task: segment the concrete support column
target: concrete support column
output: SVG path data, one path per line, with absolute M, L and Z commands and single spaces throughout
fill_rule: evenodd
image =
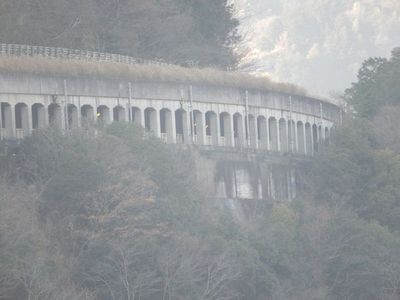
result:
M 27 135 L 31 135 L 32 131 L 33 124 L 32 123 L 32 106 L 27 106 Z
M 171 135 L 172 141 L 170 142 L 176 144 L 177 140 L 176 135 L 176 123 L 175 112 L 173 111 L 170 112 L 171 118 L 171 128 L 172 126 L 171 130 L 172 130 Z
M 290 121 L 288 120 L 284 122 L 286 123 L 285 129 L 286 133 L 286 138 L 287 152 L 290 152 L 291 150 L 291 143 L 289 137 L 289 125 Z
M 228 122 L 229 131 L 228 133 L 230 138 L 230 142 L 229 146 L 234 147 L 235 147 L 235 141 L 234 132 L 234 128 L 233 115 L 229 115 Z M 227 134 L 227 133 L 228 132 L 224 133 Z
M 243 138 L 241 142 L 242 144 L 240 145 L 244 148 L 248 148 L 249 143 L 248 140 L 250 138 L 249 133 L 249 129 L 246 124 L 246 115 L 245 113 L 241 119 L 241 125 L 243 129 Z M 245 129 L 247 128 L 247 130 Z
M 310 138 L 311 140 L 311 151 L 310 155 L 313 156 L 314 156 L 314 136 L 313 131 L 313 127 L 310 123 L 311 128 L 310 126 L 311 134 Z
M 258 138 L 258 125 L 257 116 L 254 116 L 253 120 L 253 124 L 254 128 L 252 130 L 252 135 L 254 139 L 253 145 L 255 150 L 256 149 L 260 148 L 259 147 Z M 250 128 L 252 127 L 251 125 Z
M 10 116 L 11 120 L 10 125 L 10 130 L 9 135 L 10 133 L 10 138 L 16 138 L 16 130 L 15 113 L 15 105 L 10 105 L 10 110 L 11 114 Z
M 190 111 L 186 111 L 188 112 L 183 113 L 182 122 L 183 128 L 183 132 L 184 144 L 192 144 L 191 120 L 190 113 L 191 115 Z
M 219 146 L 221 145 L 220 140 L 221 133 L 220 126 L 221 126 L 220 123 L 220 115 L 221 114 L 217 113 L 215 115 L 215 123 L 214 121 L 216 128 L 217 129 L 213 132 L 217 132 L 216 133 L 215 141 L 217 146 Z
M 78 106 L 77 104 L 77 124 L 78 128 L 81 128 L 82 126 L 82 121 L 81 108 L 80 97 L 78 97 L 77 102 Z
M 308 153 L 307 148 L 306 127 L 306 123 L 304 123 L 303 126 L 303 138 L 304 144 L 303 142 L 304 146 L 304 154 L 307 155 Z
M 201 113 L 201 124 L 197 124 L 201 126 L 201 132 L 198 132 L 198 138 L 200 138 L 199 143 L 199 144 L 204 145 L 206 145 L 206 113 Z M 201 139 L 199 135 L 199 133 L 201 135 Z
M 144 130 L 145 128 L 145 108 L 139 108 L 140 110 L 140 125 Z
M 267 133 L 266 141 L 266 145 L 267 151 L 270 151 L 271 150 L 270 141 L 270 133 L 269 122 L 269 118 L 270 117 L 266 116 L 266 131 L 267 129 L 266 135 Z
M 156 137 L 160 138 L 161 137 L 160 124 L 160 112 L 161 111 L 157 110 L 155 112 L 155 129 L 154 133 Z
M 299 148 L 298 133 L 297 122 L 294 121 L 293 125 L 294 127 L 294 147 L 295 147 L 294 151 L 297 153 L 299 152 Z
M 67 126 L 66 122 L 67 114 L 67 104 L 65 100 L 66 99 L 64 96 L 64 100 L 62 105 L 60 105 L 61 112 L 61 116 L 59 122 L 60 120 L 61 127 L 59 127 L 63 130 L 66 130 L 66 126 Z
M 280 152 L 281 152 L 281 146 L 280 131 L 280 123 L 279 119 L 276 119 L 276 127 L 277 143 L 277 151 Z
M 50 124 L 49 119 L 48 105 L 44 105 L 43 113 L 44 115 L 44 123 L 45 127 L 49 127 Z

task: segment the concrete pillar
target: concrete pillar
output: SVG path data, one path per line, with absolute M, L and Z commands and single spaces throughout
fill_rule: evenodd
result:
M 77 114 L 77 125 L 80 129 L 82 126 L 82 121 L 81 108 L 80 97 L 78 97 Z
M 219 146 L 220 144 L 220 133 L 221 135 L 220 128 L 221 130 L 220 125 L 220 120 L 219 113 L 216 112 L 215 115 L 215 125 L 216 129 L 215 131 L 216 135 L 215 136 L 215 140 L 214 142 L 216 146 Z
M 28 132 L 27 134 L 31 135 L 32 133 L 32 126 L 33 128 L 32 119 L 32 106 L 28 106 L 28 113 L 27 111 L 28 115 Z
M 269 118 L 270 117 L 266 116 L 266 136 L 267 134 L 266 139 L 266 147 L 267 151 L 271 151 L 270 139 L 269 137 L 270 133 L 269 122 Z
M 156 137 L 160 138 L 161 134 L 160 127 L 160 116 L 159 111 L 155 110 L 156 111 L 152 113 L 156 116 L 154 117 L 153 117 L 155 122 L 154 127 L 155 127 L 155 131 L 154 133 Z
M 45 127 L 49 127 L 50 123 L 49 121 L 49 117 L 48 106 L 44 106 L 43 115 L 44 113 L 44 123 Z
M 303 133 L 304 149 L 304 154 L 306 155 L 308 154 L 307 143 L 307 136 L 306 129 L 306 125 L 304 122 L 303 127 Z
M 16 132 L 15 115 L 15 105 L 10 105 L 11 118 L 10 125 L 11 125 L 10 132 L 10 138 L 15 138 L 16 136 Z
M 281 152 L 281 146 L 280 131 L 280 122 L 277 118 L 276 120 L 276 129 L 277 133 L 276 131 L 277 139 L 277 151 L 280 152 Z
M 230 141 L 229 146 L 233 147 L 235 146 L 234 135 L 234 130 L 233 119 L 233 115 L 229 115 L 228 120 L 228 122 L 227 127 L 229 128 L 229 132 L 227 133 L 226 131 L 225 135 L 229 134 Z
M 176 134 L 176 122 L 175 115 L 173 111 L 170 111 L 169 113 L 171 117 L 171 142 L 175 144 L 177 143 Z
M 298 132 L 297 122 L 294 121 L 293 125 L 294 127 L 294 136 L 295 140 L 294 142 L 295 152 L 298 153 L 299 151 L 299 144 L 298 137 L 299 139 Z

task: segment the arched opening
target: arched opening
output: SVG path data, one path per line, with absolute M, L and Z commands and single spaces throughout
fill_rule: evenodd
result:
M 324 133 L 321 125 L 319 125 L 318 128 L 318 140 L 320 144 L 322 144 L 324 140 Z
M 132 122 L 137 125 L 140 126 L 142 126 L 142 121 L 141 110 L 137 107 L 132 107 L 131 110 Z
M 212 145 L 217 146 L 218 144 L 218 133 L 217 116 L 215 112 L 209 111 L 205 113 L 206 131 L 206 144 L 208 145 Z
M 312 155 L 313 153 L 312 135 L 312 131 L 311 126 L 309 123 L 306 123 L 305 126 L 305 134 L 306 140 L 305 138 L 306 146 L 306 154 L 308 155 Z
M 203 122 L 203 116 L 201 112 L 197 110 L 194 110 L 193 113 L 193 118 L 194 138 L 194 142 L 201 145 L 204 144 L 204 129 L 205 125 Z
M 245 139 L 244 132 L 243 119 L 241 114 L 237 113 L 235 113 L 233 117 L 233 127 L 234 131 L 235 147 L 240 147 L 244 146 L 244 137 Z
M 312 135 L 313 145 L 313 149 L 314 153 L 318 152 L 319 148 L 318 130 L 317 126 L 314 124 L 313 123 L 312 130 Z
M 109 124 L 110 122 L 110 110 L 107 106 L 103 105 L 101 105 L 97 107 L 97 112 L 96 117 L 97 115 L 97 121 L 101 124 Z
M 297 121 L 297 133 L 298 153 L 302 154 L 306 154 L 305 136 L 304 125 L 300 120 L 298 123 Z
M 258 116 L 257 119 L 257 132 L 258 144 L 260 149 L 267 149 L 268 144 L 268 140 L 267 125 L 266 118 L 263 116 Z
M 184 143 L 189 143 L 189 137 L 188 120 L 188 116 L 186 111 L 182 109 L 179 109 L 175 111 L 176 134 L 176 139 L 177 143 L 183 144 Z
M 59 129 L 63 128 L 62 127 L 62 113 L 61 108 L 58 104 L 54 103 L 53 103 L 48 106 L 48 111 L 49 125 L 54 128 Z
M 11 106 L 10 104 L 3 102 L 2 102 L 0 107 L 1 109 L 1 124 L 0 139 L 9 139 L 13 138 L 13 126 L 12 122 L 13 122 Z
M 250 147 L 254 149 L 257 148 L 257 144 L 256 135 L 257 134 L 256 129 L 256 120 L 254 116 L 252 115 L 248 115 L 249 120 L 248 122 L 249 126 L 248 131 L 248 136 L 249 142 Z
M 163 141 L 167 143 L 173 143 L 173 133 L 174 135 L 173 129 L 173 125 L 172 114 L 170 110 L 165 108 L 164 108 L 160 110 L 160 130 L 161 134 L 160 136 Z
M 26 104 L 22 103 L 18 103 L 15 107 L 15 119 L 16 133 L 16 137 L 17 139 L 21 139 L 26 135 L 29 133 L 29 120 L 28 107 Z
M 78 110 L 76 106 L 72 104 L 68 104 L 68 129 L 72 129 L 77 128 L 79 127 L 78 120 Z
M 94 108 L 90 105 L 83 105 L 81 108 L 81 123 L 83 127 L 87 127 L 93 124 L 94 120 Z
M 270 117 L 268 121 L 269 123 L 269 138 L 270 150 L 273 151 L 278 151 L 278 128 L 277 121 L 274 117 Z
M 223 146 L 232 147 L 234 146 L 232 138 L 233 138 L 232 125 L 231 121 L 231 117 L 228 113 L 224 112 L 220 114 L 220 145 Z
M 330 132 L 328 127 L 325 127 L 325 144 L 329 144 L 330 138 Z
M 123 108 L 123 107 L 119 105 L 113 108 L 113 121 L 116 122 L 124 122 L 126 121 L 126 117 L 125 108 Z
M 287 123 L 285 119 L 281 118 L 279 121 L 279 129 L 280 147 L 280 151 L 283 152 L 288 152 L 288 142 L 287 127 Z
M 32 110 L 32 129 L 35 130 L 45 128 L 46 124 L 46 120 L 45 109 L 43 105 L 39 103 L 34 103 L 31 108 Z
M 158 130 L 157 117 L 157 113 L 155 109 L 150 107 L 145 109 L 145 129 L 146 131 L 155 135 L 158 136 Z

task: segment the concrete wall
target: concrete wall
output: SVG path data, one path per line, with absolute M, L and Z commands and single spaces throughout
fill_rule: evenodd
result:
M 197 158 L 197 171 L 199 182 L 211 197 L 233 200 L 281 201 L 294 199 L 296 195 L 295 161 L 314 154 L 319 149 L 318 145 L 327 141 L 333 127 L 340 119 L 340 108 L 334 105 L 317 99 L 301 96 L 226 87 L 194 85 L 187 83 L 141 82 L 136 81 L 131 83 L 114 79 L 81 77 L 77 76 L 67 78 L 11 73 L 0 73 L 0 139 L 4 141 L 19 139 L 47 126 L 53 126 L 67 131 L 76 127 L 95 128 L 98 124 L 123 121 L 133 122 L 145 128 L 147 132 L 161 138 L 164 142 L 191 145 L 199 154 Z

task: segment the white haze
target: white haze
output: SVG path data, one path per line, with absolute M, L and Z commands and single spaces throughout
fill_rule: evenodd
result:
M 266 73 L 278 80 L 293 82 L 305 87 L 312 92 L 327 95 L 331 92 L 340 92 L 349 87 L 351 82 L 355 80 L 357 71 L 363 60 L 372 56 L 389 56 L 392 48 L 400 45 L 400 0 L 284 0 L 232 0 L 236 7 L 238 17 L 242 23 L 241 32 L 244 36 L 244 45 L 247 53 L 242 63 L 242 69 L 256 73 Z

